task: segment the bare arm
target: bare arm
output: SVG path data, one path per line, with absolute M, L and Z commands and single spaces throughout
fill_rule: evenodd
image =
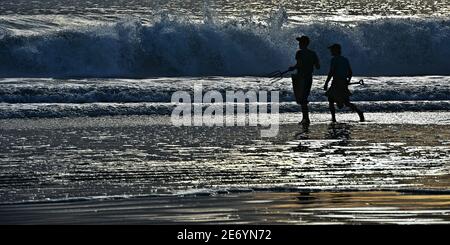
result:
M 300 66 L 300 60 L 298 56 L 298 51 L 296 54 L 296 64 L 293 66 L 289 67 L 289 71 L 291 71 L 299 68 Z
M 315 57 L 316 55 L 315 60 L 315 64 L 314 64 L 316 69 L 320 69 L 320 63 L 318 58 L 316 54 Z
M 352 72 L 351 66 L 349 64 L 348 69 L 348 75 L 347 80 L 349 84 L 352 78 L 353 73 Z
M 289 66 L 289 71 L 291 71 L 297 69 L 299 66 L 300 65 L 298 60 L 297 59 L 297 63 L 294 65 L 290 67 Z
M 331 67 L 324 85 L 324 88 L 325 92 L 328 88 L 328 84 L 332 77 L 333 77 L 334 73 L 334 70 L 332 65 Z
M 316 70 L 317 69 L 320 69 L 320 65 L 318 61 L 315 65 Z

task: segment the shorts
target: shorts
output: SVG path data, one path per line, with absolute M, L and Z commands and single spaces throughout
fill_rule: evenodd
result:
M 343 80 L 334 80 L 333 79 L 332 84 L 326 93 L 325 93 L 328 97 L 328 101 L 337 103 L 338 107 L 342 108 L 345 103 L 349 102 L 351 94 L 352 93 L 348 90 L 348 86 L 347 81 Z
M 292 81 L 294 94 L 297 104 L 303 105 L 307 105 L 309 103 L 308 98 L 310 94 L 311 90 L 312 82 L 312 75 L 303 75 L 296 74 L 292 75 Z

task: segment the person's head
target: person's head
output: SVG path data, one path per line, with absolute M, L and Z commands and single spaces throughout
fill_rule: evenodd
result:
M 337 56 L 341 55 L 341 45 L 336 43 L 332 45 L 327 48 L 331 50 L 330 51 L 332 56 Z
M 305 36 L 300 36 L 302 37 L 297 37 L 296 39 L 299 43 L 300 50 L 301 49 L 303 49 L 307 48 L 310 42 L 309 37 Z

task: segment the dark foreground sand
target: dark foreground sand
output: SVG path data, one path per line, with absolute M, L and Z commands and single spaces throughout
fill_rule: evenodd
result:
M 0 120 L 0 224 L 374 224 L 435 224 L 450 223 L 450 112 L 413 113 L 367 113 L 367 123 L 357 123 L 355 114 L 339 114 L 340 124 L 328 124 L 329 115 L 313 114 L 313 122 L 308 132 L 303 132 L 297 123 L 299 114 L 283 114 L 278 137 L 261 139 L 257 129 L 250 127 L 173 127 L 168 118 L 145 116 L 86 118 Z
M 0 223 L 5 224 L 450 224 L 450 193 L 436 194 L 413 194 L 381 191 L 375 192 L 326 192 L 306 193 L 284 192 L 263 192 L 241 193 L 211 196 L 190 196 L 137 198 L 129 199 L 30 204 L 8 205 L 0 206 Z

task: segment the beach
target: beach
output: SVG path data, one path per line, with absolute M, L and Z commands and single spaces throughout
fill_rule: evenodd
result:
M 417 224 L 450 224 L 450 192 L 425 194 L 392 192 L 388 191 L 374 191 L 372 192 L 314 192 L 309 194 L 293 192 L 264 192 L 223 194 L 211 196 L 154 197 L 126 199 L 30 204 L 2 206 L 0 210 L 2 224 L 36 224 L 56 225 L 60 224 L 85 225 L 109 225 L 113 224 L 154 225 L 198 225 L 202 224 L 213 225 L 306 225 L 379 224 L 401 224 L 406 225 Z
M 147 224 L 199 223 L 204 224 L 332 224 L 391 223 L 404 224 L 415 223 L 440 224 L 449 222 L 450 193 L 449 188 L 450 117 L 448 112 L 405 112 L 401 113 L 367 113 L 367 122 L 359 123 L 355 114 L 338 113 L 339 124 L 330 124 L 328 114 L 312 114 L 312 125 L 307 133 L 297 124 L 299 115 L 295 113 L 281 114 L 280 131 L 276 138 L 261 138 L 258 127 L 176 127 L 171 125 L 169 116 L 135 116 L 17 119 L 1 119 L 2 168 L 0 217 L 3 224 Z

